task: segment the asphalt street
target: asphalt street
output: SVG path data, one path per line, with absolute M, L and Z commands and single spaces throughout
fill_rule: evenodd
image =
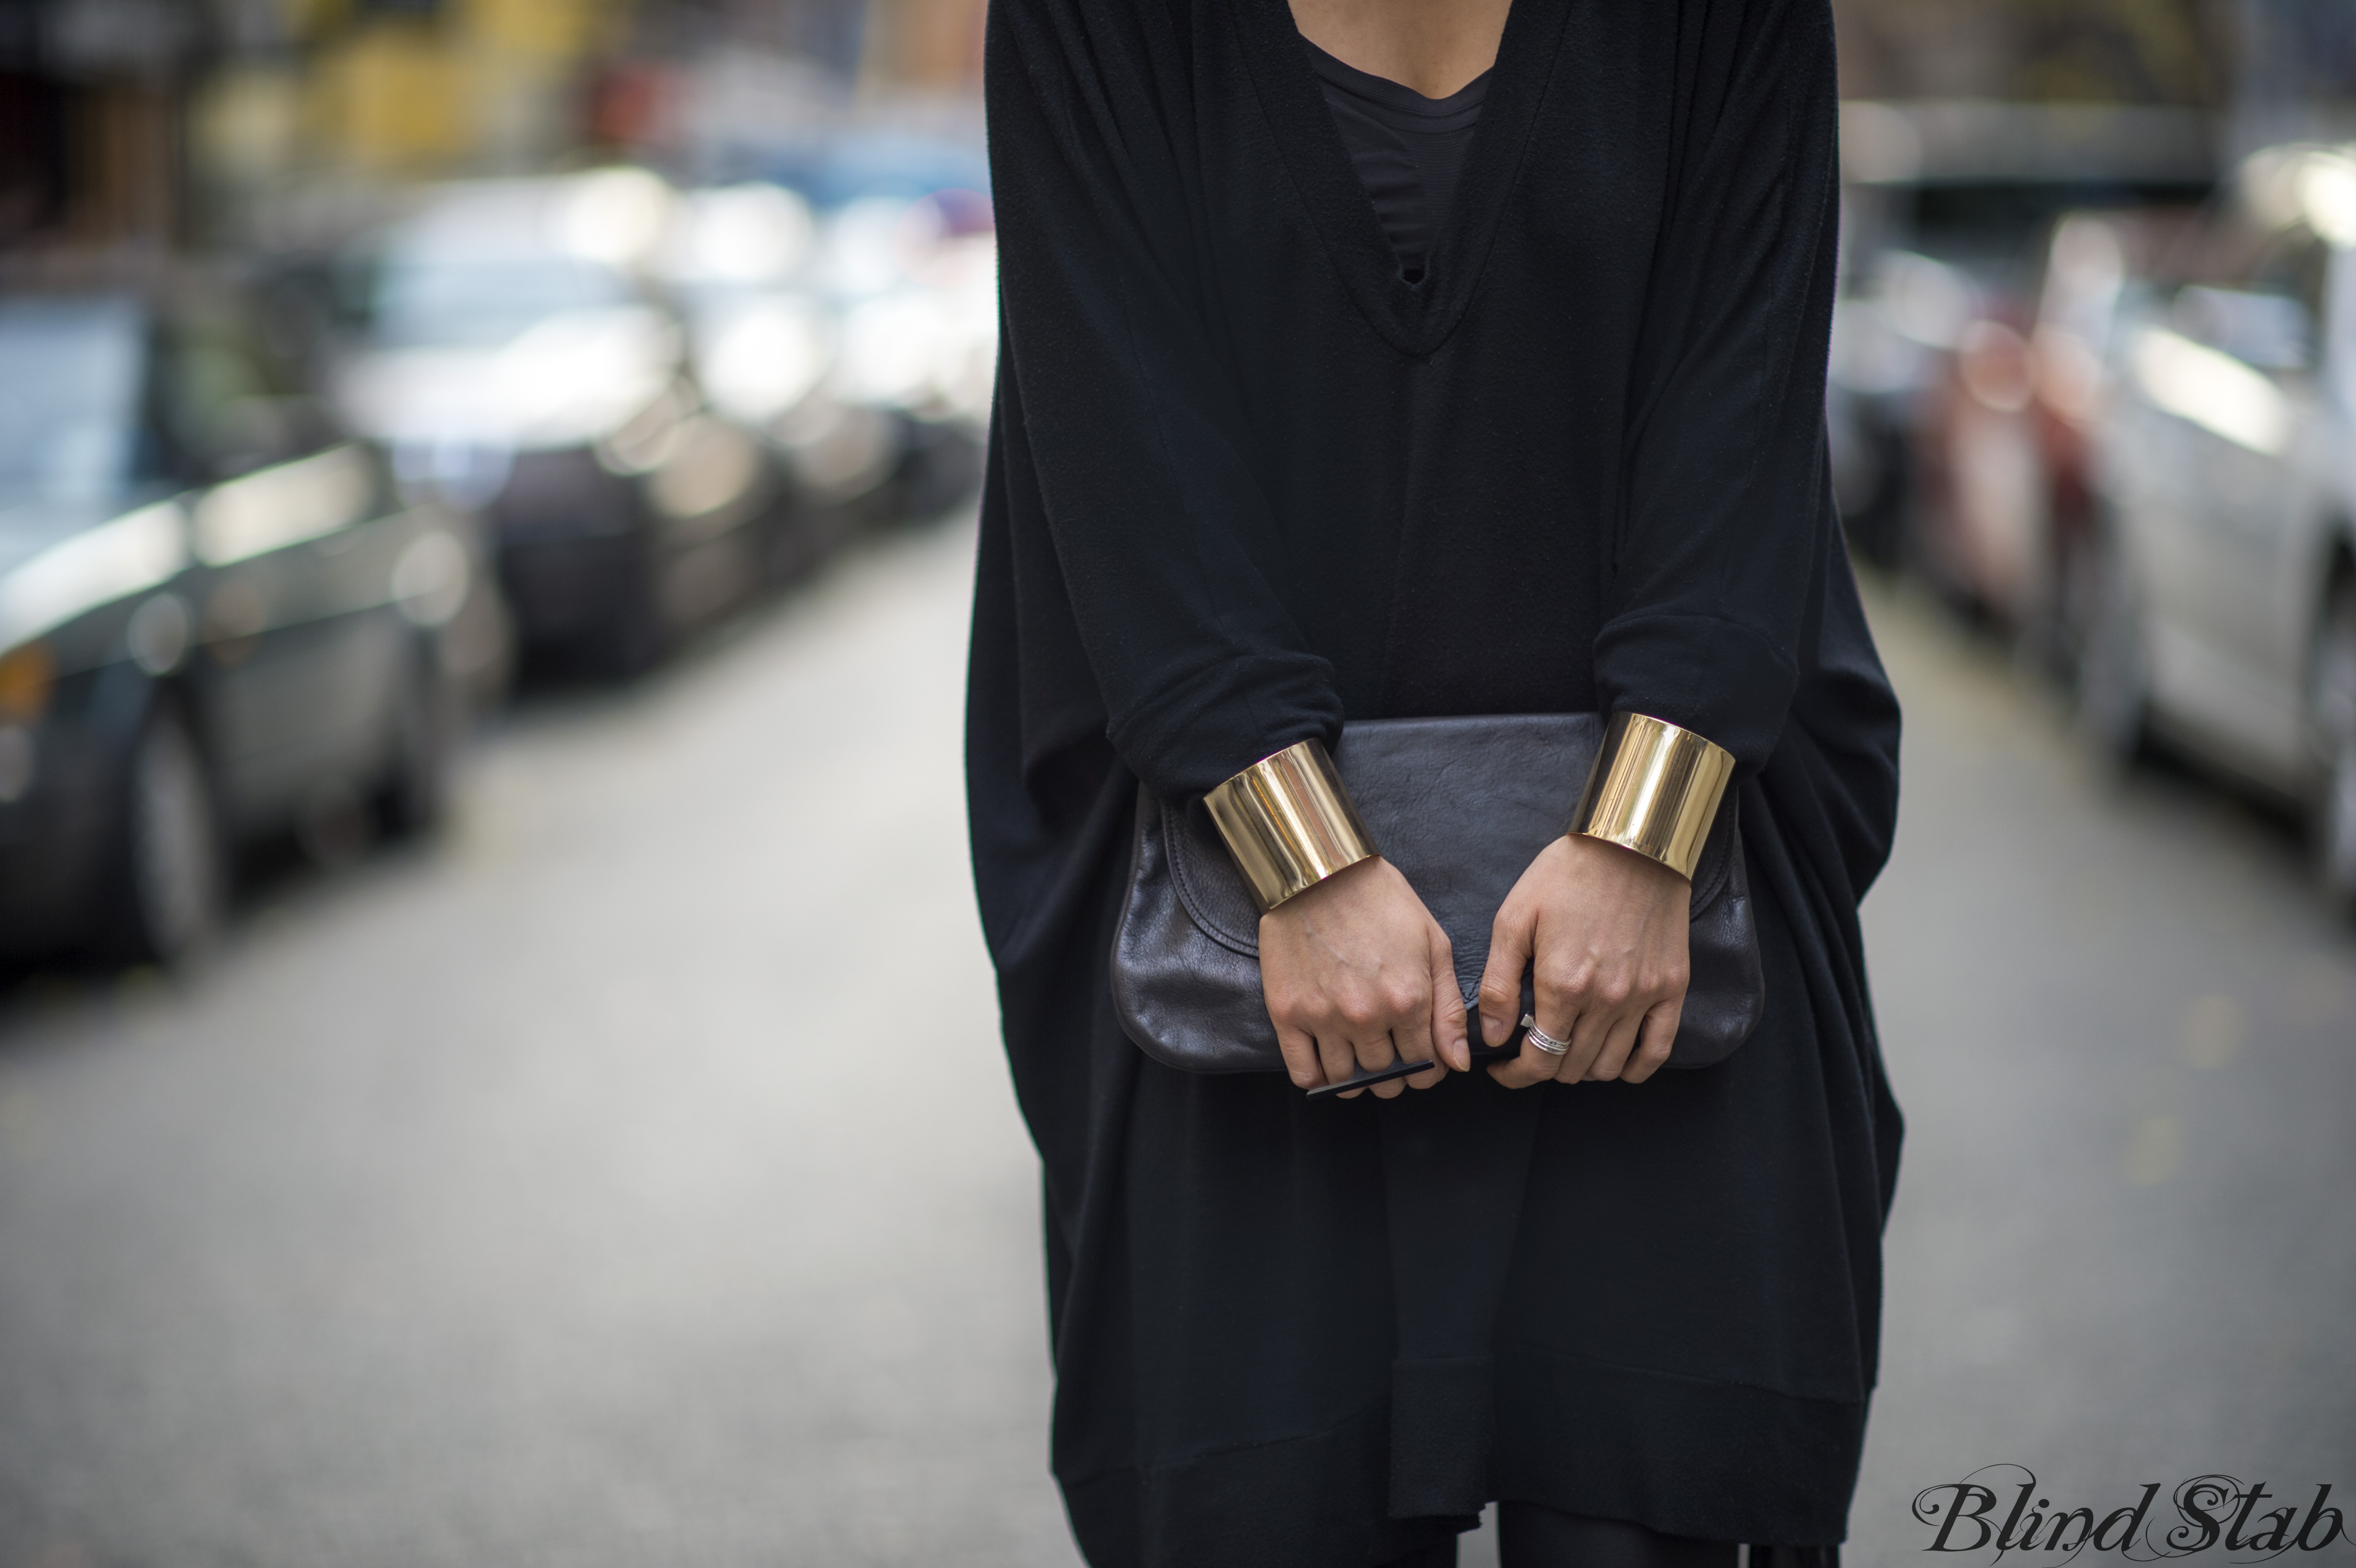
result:
M 533 701 L 475 752 L 454 827 L 436 843 L 272 881 L 219 958 L 191 977 L 27 978 L 0 995 L 0 1568 L 427 1568 L 1076 1563 L 1044 1461 L 1048 1394 L 1035 1166 L 1004 1078 L 962 840 L 958 730 L 971 532 L 955 526 L 891 539 L 637 689 Z M 1914 1561 L 1930 1534 L 1909 1512 L 1917 1493 L 1989 1465 L 2027 1466 L 2055 1502 L 2107 1510 L 2148 1484 L 2224 1471 L 2305 1499 L 2322 1481 L 2356 1492 L 2356 936 L 2316 908 L 2284 827 L 2179 770 L 2105 771 L 2004 655 L 1909 595 L 1875 589 L 1876 621 L 1908 711 L 1904 818 L 1896 860 L 1866 908 L 1886 1052 L 1911 1127 L 1890 1255 L 1886 1355 L 1848 1561 Z

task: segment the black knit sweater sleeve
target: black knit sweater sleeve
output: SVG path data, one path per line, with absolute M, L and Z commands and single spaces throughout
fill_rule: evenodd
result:
M 1248 462 L 1229 373 L 1212 346 L 1202 274 L 1197 175 L 1177 150 L 1184 141 L 1185 84 L 1158 79 L 1156 63 L 1180 52 L 1147 33 L 1168 19 L 1159 8 L 1050 0 L 995 0 L 990 14 L 985 72 L 1004 326 L 999 421 L 1009 463 L 1035 492 L 1116 752 L 1154 791 L 1173 799 L 1201 793 L 1260 758 L 1305 737 L 1337 737 L 1342 717 L 1331 667 L 1310 651 L 1273 584 L 1281 554 L 1269 503 Z
M 1635 709 L 1695 730 L 1733 752 L 1745 774 L 1756 771 L 1774 749 L 1801 676 L 1826 558 L 1821 537 L 1833 527 L 1824 440 L 1824 389 L 1838 222 L 1833 36 L 1822 5 L 1771 0 L 1764 4 L 1690 7 L 1679 39 L 1681 94 L 1670 146 L 1668 200 L 1653 257 L 1631 396 L 1625 501 L 1595 654 L 1597 692 L 1606 710 Z

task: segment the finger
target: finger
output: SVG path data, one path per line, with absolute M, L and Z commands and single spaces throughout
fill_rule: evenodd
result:
M 1544 976 L 1544 965 L 1541 960 L 1535 1010 L 1537 1029 L 1555 1040 L 1568 1043 L 1567 1051 L 1549 1054 L 1525 1041 L 1524 1055 L 1535 1069 L 1546 1069 L 1540 1075 L 1574 1083 L 1581 1077 L 1601 1042 L 1598 1028 L 1602 1021 L 1583 992 L 1548 984 Z
M 1616 1019 L 1603 1036 L 1601 1048 L 1583 1076 L 1591 1081 L 1612 1081 L 1621 1077 L 1631 1055 L 1637 1044 L 1646 1014 L 1640 1012 L 1628 1012 Z
M 1433 1019 L 1438 1010 L 1435 1007 L 1411 1019 L 1403 1019 L 1399 1027 L 1393 1030 L 1393 1043 L 1399 1061 L 1430 1061 L 1434 1064 L 1432 1071 L 1415 1074 L 1396 1082 L 1404 1087 L 1425 1089 L 1431 1087 L 1446 1075 L 1449 1067 L 1445 1058 L 1433 1045 Z
M 1317 1087 L 1329 1081 L 1323 1071 L 1315 1039 L 1306 1030 L 1279 1022 L 1277 1026 L 1278 1040 L 1288 1075 L 1296 1087 L 1305 1090 Z
M 1334 1082 L 1341 1082 L 1395 1064 L 1400 1057 L 1387 1035 L 1379 1040 L 1353 1040 L 1350 1044 L 1351 1064 Z M 1407 1086 L 1402 1079 L 1389 1079 L 1365 1088 L 1355 1088 L 1338 1093 L 1336 1099 L 1355 1099 L 1368 1092 L 1382 1099 L 1396 1098 Z
M 1557 1079 L 1561 1073 L 1564 1058 L 1541 1050 L 1526 1038 L 1515 1058 L 1491 1068 L 1491 1076 L 1507 1088 L 1518 1089 Z
M 1534 943 L 1535 917 L 1533 906 L 1510 895 L 1494 922 L 1491 946 L 1479 989 L 1480 1025 L 1484 1043 L 1494 1048 L 1511 1039 L 1520 1015 L 1523 976 L 1529 965 Z
M 1352 1072 L 1365 1071 L 1370 1072 L 1391 1066 L 1398 1060 L 1399 1054 L 1389 1031 L 1376 1027 L 1361 1026 L 1353 1035 L 1352 1048 L 1356 1066 Z M 1392 1098 L 1404 1092 L 1405 1085 L 1398 1080 L 1391 1080 L 1375 1087 L 1373 1093 L 1379 1098 Z
M 1612 1006 L 1609 1002 L 1590 997 L 1569 1032 L 1556 1037 L 1570 1040 L 1570 1050 L 1565 1053 L 1558 1077 L 1569 1082 L 1589 1079 L 1614 1029 L 1630 1018 L 1624 1008 Z
M 1404 1093 L 1408 1085 L 1404 1079 L 1390 1079 L 1376 1086 L 1370 1091 L 1381 1099 L 1393 1099 Z M 1386 1041 L 1387 1060 L 1386 1065 L 1406 1059 L 1408 1054 L 1402 1042 L 1394 1040 Z M 1360 1061 L 1365 1061 L 1365 1048 L 1362 1044 Z
M 1667 1062 L 1680 1025 L 1683 995 L 1656 1004 L 1644 1017 L 1641 1042 L 1622 1075 L 1622 1081 L 1634 1084 L 1644 1082 Z
M 1363 1023 L 1352 1024 L 1346 1015 L 1333 1025 L 1331 1039 L 1322 1032 L 1319 1038 L 1322 1058 L 1325 1061 L 1329 1083 L 1340 1083 L 1356 1076 L 1363 1070 L 1374 1070 L 1390 1065 L 1396 1059 L 1387 1031 Z M 1400 1087 L 1388 1083 L 1374 1089 L 1378 1097 L 1387 1098 L 1400 1092 Z M 1366 1091 L 1355 1089 L 1342 1093 L 1337 1098 L 1355 1099 Z
M 1463 1000 L 1456 992 L 1452 968 L 1447 962 L 1447 946 L 1443 936 L 1436 946 L 1432 1006 L 1427 1026 L 1434 1047 L 1433 1059 L 1438 1065 L 1434 1072 L 1416 1074 L 1408 1081 L 1413 1088 L 1426 1089 L 1436 1085 L 1450 1070 L 1470 1071 L 1467 1015 Z
M 1434 1044 L 1433 1019 L 1437 1009 L 1437 998 L 1425 1006 L 1398 1019 L 1390 1031 L 1390 1040 L 1398 1061 L 1428 1061 L 1438 1060 Z
M 1430 1025 L 1435 1058 L 1457 1071 L 1470 1071 L 1468 1015 L 1453 967 L 1451 944 L 1435 922 L 1430 928 L 1431 977 L 1433 1004 Z M 1427 1080 L 1410 1080 L 1419 1089 L 1439 1082 L 1437 1076 Z
M 1337 1023 L 1320 1028 L 1314 1040 L 1324 1083 L 1338 1083 L 1356 1075 L 1356 1059 L 1344 1027 Z M 1345 1097 L 1354 1097 L 1359 1091 L 1351 1091 Z

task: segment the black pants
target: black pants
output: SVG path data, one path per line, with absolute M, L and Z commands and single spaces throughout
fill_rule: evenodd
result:
M 1630 1522 L 1570 1515 L 1535 1504 L 1510 1500 L 1499 1504 L 1500 1568 L 1738 1568 L 1741 1549 L 1734 1544 L 1662 1535 Z M 1754 1546 L 1749 1552 L 1748 1568 L 1837 1568 L 1838 1549 Z M 1387 1568 L 1453 1568 L 1457 1559 L 1456 1541 L 1451 1541 L 1390 1564 Z

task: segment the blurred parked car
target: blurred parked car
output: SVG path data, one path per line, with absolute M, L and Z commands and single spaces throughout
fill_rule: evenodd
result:
M 900 447 L 892 475 L 897 507 L 907 515 L 926 517 L 954 504 L 979 486 L 998 347 L 996 249 L 993 212 L 988 197 L 969 188 L 936 190 L 912 200 L 894 196 L 863 197 L 832 214 L 823 232 L 823 268 L 841 320 L 841 347 L 835 382 L 844 401 L 887 413 L 899 427 Z
M 2147 727 L 2250 781 L 2309 805 L 2326 886 L 2343 902 L 2356 900 L 2356 149 L 2303 146 L 2275 149 L 2251 157 L 2206 220 L 2186 234 L 2155 277 L 2126 281 L 2098 449 L 2101 518 L 2072 570 L 2079 693 L 2090 729 L 2118 749 L 2134 745 Z
M 902 131 L 842 127 L 807 135 L 752 160 L 763 179 L 798 193 L 816 220 L 808 275 L 836 323 L 835 353 L 827 387 L 834 408 L 863 413 L 860 430 L 878 419 L 888 439 L 868 482 L 882 485 L 885 511 L 926 517 L 957 503 L 979 487 L 997 347 L 995 234 L 986 162 L 978 144 Z
M 1912 549 L 1917 488 L 1915 437 L 1944 364 L 1978 309 L 1968 280 L 1954 266 L 1893 246 L 1879 250 L 1854 266 L 1835 312 L 1827 377 L 1827 432 L 1835 496 L 1852 542 L 1861 556 L 1884 568 L 1896 567 Z
M 1886 565 L 1909 563 L 1955 601 L 2008 625 L 2033 626 L 2051 596 L 2042 547 L 2051 507 L 2083 489 L 2071 427 L 2043 403 L 2041 367 L 2060 339 L 2044 331 L 2054 287 L 2070 283 L 2051 263 L 2057 220 L 2071 210 L 2198 202 L 2211 182 L 2211 130 L 2199 115 L 2178 109 L 1933 101 L 1845 103 L 1842 112 L 1846 278 L 1836 317 L 1827 403 L 1837 500 L 1859 553 Z M 2058 363 L 2052 386 L 2063 387 L 2072 368 Z
M 2037 238 L 2022 279 L 2000 294 L 1954 269 L 1948 288 L 1957 309 L 1945 324 L 1946 351 L 1932 359 L 1913 411 L 1912 552 L 1915 564 L 1947 595 L 2022 637 L 2041 662 L 2066 667 L 2066 573 L 2094 518 L 2090 436 L 2103 402 L 2103 357 L 2112 345 L 2126 272 L 2166 251 L 2191 219 L 2188 208 L 2148 207 L 2067 213 Z M 1941 264 L 1912 257 L 1917 269 Z
M 675 193 L 644 170 L 611 169 L 546 179 L 478 181 L 442 187 L 357 260 L 364 334 L 335 375 L 338 405 L 355 427 L 390 446 L 404 485 L 487 511 L 502 581 L 525 643 L 537 649 L 577 650 L 620 674 L 654 663 L 680 633 L 742 602 L 763 580 L 761 527 L 774 510 L 774 472 L 755 434 L 707 407 L 692 375 L 680 326 L 653 285 L 652 271 L 675 215 Z
M 663 253 L 663 277 L 686 325 L 691 369 L 713 410 L 760 435 L 781 475 L 786 515 L 773 533 L 767 567 L 778 580 L 798 575 L 846 535 L 860 519 L 851 504 L 870 495 L 888 477 L 903 443 L 888 411 L 845 400 L 837 382 L 841 346 L 841 316 L 819 276 L 817 225 L 809 204 L 795 191 L 756 181 L 683 192 Z
M 369 805 L 395 830 L 425 827 L 441 812 L 453 741 L 469 692 L 496 680 L 504 651 L 498 609 L 482 585 L 471 519 L 444 507 L 402 506 L 377 452 L 337 438 L 323 407 L 287 385 L 230 302 L 185 289 L 165 303 L 125 296 L 0 297 L 0 951 L 23 957 L 92 944 L 120 958 L 169 960 L 205 942 L 221 918 L 234 845 L 270 833 L 347 819 Z

